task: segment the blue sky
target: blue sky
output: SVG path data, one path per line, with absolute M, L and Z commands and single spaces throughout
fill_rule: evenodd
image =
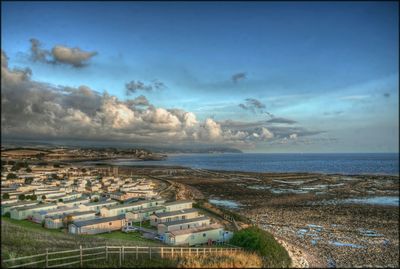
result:
M 144 94 L 155 107 L 178 108 L 193 112 L 200 121 L 212 116 L 215 121 L 233 120 L 246 122 L 264 120 L 266 115 L 239 108 L 246 98 L 258 99 L 274 116 L 295 120 L 300 127 L 322 133 L 293 142 L 279 141 L 263 143 L 250 151 L 280 152 L 398 152 L 398 65 L 399 28 L 398 2 L 288 2 L 284 3 L 264 2 L 198 2 L 97 2 L 84 3 L 80 2 L 3 2 L 2 7 L 2 49 L 9 57 L 9 66 L 32 69 L 32 80 L 72 87 L 86 85 L 100 92 L 106 91 L 122 100 Z M 30 61 L 30 38 L 39 39 L 45 48 L 50 49 L 57 44 L 98 52 L 86 67 L 78 68 Z M 149 84 L 154 78 L 168 86 L 163 89 L 126 95 L 125 84 L 135 79 Z M 246 73 L 245 78 L 235 83 L 230 79 L 236 73 Z

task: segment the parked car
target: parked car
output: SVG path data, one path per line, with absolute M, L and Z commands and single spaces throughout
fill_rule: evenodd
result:
M 126 233 L 133 232 L 137 231 L 138 229 L 138 228 L 127 226 L 129 227 L 125 227 L 121 230 Z
M 163 237 L 161 236 L 155 236 L 154 239 L 156 240 L 163 241 Z

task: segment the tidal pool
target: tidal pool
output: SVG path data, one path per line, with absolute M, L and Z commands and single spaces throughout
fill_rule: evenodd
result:
M 221 206 L 229 208 L 237 208 L 241 205 L 240 204 L 234 201 L 228 200 L 211 199 L 209 199 L 209 202 L 218 206 Z

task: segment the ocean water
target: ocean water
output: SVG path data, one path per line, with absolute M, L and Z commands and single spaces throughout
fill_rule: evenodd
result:
M 359 154 L 267 154 L 245 153 L 225 153 L 223 154 L 183 154 L 169 155 L 167 159 L 163 161 L 140 161 L 118 160 L 111 161 L 111 163 L 121 165 L 152 165 L 181 166 L 199 169 L 221 170 L 234 171 L 259 172 L 308 172 L 348 174 L 378 174 L 399 175 L 399 158 L 398 154 L 390 153 L 377 153 L 371 154 L 367 153 Z

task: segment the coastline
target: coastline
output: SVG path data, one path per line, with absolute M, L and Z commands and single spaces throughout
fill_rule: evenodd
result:
M 151 166 L 119 166 L 121 173 L 132 173 L 138 176 L 148 176 L 154 179 L 166 180 L 176 185 L 180 199 L 193 199 L 197 200 L 214 199 L 224 202 L 235 201 L 240 206 L 227 209 L 251 220 L 263 229 L 274 235 L 293 257 L 295 267 L 326 267 L 333 261 L 338 267 L 371 266 L 382 266 L 386 264 L 396 268 L 398 259 L 398 207 L 379 205 L 357 204 L 327 204 L 319 202 L 329 199 L 342 199 L 358 197 L 383 196 L 398 197 L 399 177 L 384 175 L 353 175 L 306 173 L 264 173 L 221 171 L 201 169 L 192 169 L 183 167 Z M 360 229 L 377 232 L 371 236 L 360 234 Z M 353 246 L 362 245 L 361 250 Z M 335 244 L 345 244 L 342 248 Z M 318 187 L 327 193 L 322 194 Z M 282 191 L 290 190 L 290 192 L 277 192 Z M 389 245 L 385 245 L 388 240 Z M 318 243 L 309 243 L 314 241 Z

